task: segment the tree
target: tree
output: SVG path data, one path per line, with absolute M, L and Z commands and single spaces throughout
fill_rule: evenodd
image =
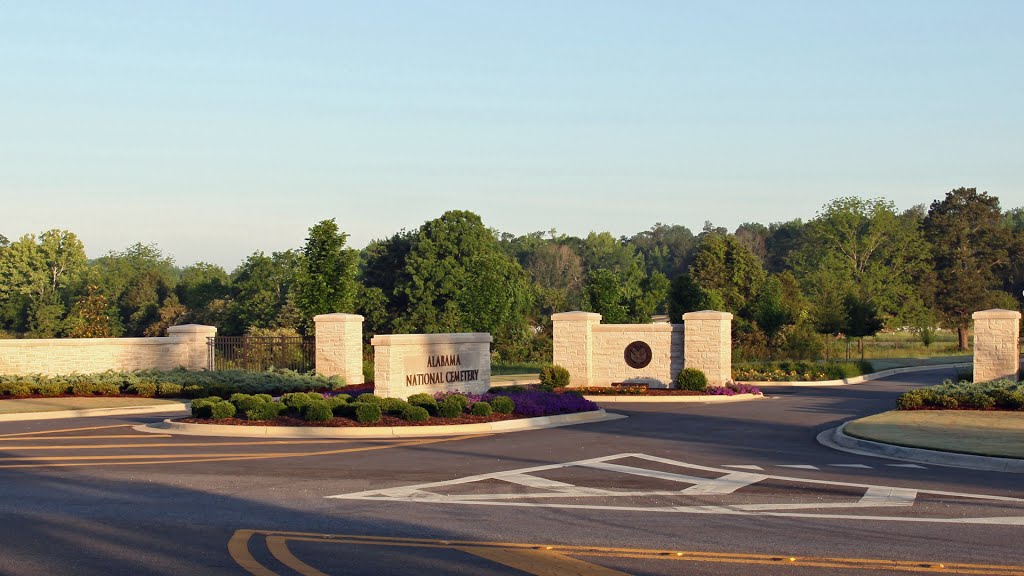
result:
M 924 233 L 931 247 L 935 270 L 939 278 L 936 293 L 936 304 L 948 323 L 957 329 L 959 350 L 968 350 L 968 326 L 973 312 L 987 308 L 1000 286 L 999 272 L 1009 264 L 1009 246 L 1013 239 L 1012 231 L 1004 225 L 998 198 L 972 188 L 961 187 L 947 193 L 944 199 L 932 202 L 924 222 Z
M 650 275 L 657 270 L 667 278 L 674 278 L 686 271 L 691 263 L 696 242 L 694 235 L 687 227 L 679 225 L 667 225 L 657 222 L 651 229 L 637 234 L 627 240 L 626 243 L 636 248 L 646 265 L 646 273 Z
M 696 254 L 695 260 L 690 272 L 692 279 L 708 297 L 708 302 L 720 299 L 725 311 L 739 314 L 758 291 L 765 278 L 765 273 L 760 261 L 756 256 L 738 242 L 735 236 L 713 232 L 704 234 Z M 712 294 L 718 295 L 716 299 Z
M 551 242 L 541 246 L 529 256 L 525 267 L 531 278 L 543 312 L 548 315 L 552 313 L 572 310 L 579 306 L 584 279 L 583 259 L 567 245 Z
M 852 294 L 848 294 L 843 301 L 843 309 L 846 313 L 846 335 L 851 338 L 857 338 L 860 344 L 860 360 L 864 361 L 864 336 L 874 336 L 883 326 L 882 320 L 878 315 L 878 310 L 870 300 L 860 298 Z
M 179 274 L 172 258 L 164 255 L 155 244 L 135 243 L 121 252 L 112 251 L 95 261 L 89 272 L 88 283 L 99 286 L 106 297 L 118 308 L 119 320 L 129 336 L 143 336 L 150 324 L 159 320 L 159 311 L 165 299 L 173 293 Z
M 356 301 L 356 287 L 355 276 L 358 252 L 345 247 L 348 235 L 340 231 L 334 219 L 322 221 L 309 229 L 309 234 L 296 270 L 295 287 L 295 302 L 302 315 L 303 324 L 308 332 L 313 326 L 313 317 L 320 314 L 343 312 L 354 312 Z
M 85 296 L 80 297 L 73 306 L 65 322 L 65 335 L 72 338 L 105 338 L 118 336 L 123 331 L 118 320 L 116 307 L 112 306 L 96 285 L 89 285 Z
M 884 319 L 894 320 L 906 304 L 915 298 L 916 292 L 913 280 L 916 274 L 927 266 L 928 247 L 916 222 L 898 215 L 892 203 L 883 199 L 866 199 L 847 197 L 830 201 L 806 227 L 804 246 L 793 255 L 794 269 L 807 291 L 812 294 L 828 291 L 833 298 L 838 290 L 840 299 L 852 293 L 862 300 L 874 304 Z M 827 283 L 828 289 L 815 288 L 814 283 Z M 834 301 L 824 305 L 833 306 Z
M 615 272 L 605 269 L 590 270 L 584 289 L 582 304 L 583 310 L 601 314 L 604 322 L 610 324 L 623 324 L 629 322 L 629 311 L 626 305 L 621 283 L 619 277 Z
M 290 295 L 298 259 L 294 251 L 276 252 L 267 257 L 263 252 L 253 253 L 232 275 L 232 294 L 229 309 L 230 321 L 225 329 L 229 334 L 237 335 L 245 333 L 250 328 L 297 328 L 297 318 L 289 313 Z
M 801 219 L 795 219 L 790 221 L 771 223 L 768 228 L 768 232 L 765 238 L 765 248 L 766 252 L 765 267 L 770 273 L 779 273 L 791 268 L 790 256 L 803 246 L 805 226 Z
M 773 344 L 776 338 L 786 326 L 794 323 L 796 319 L 791 308 L 787 306 L 784 300 L 783 287 L 782 283 L 778 277 L 773 276 L 768 278 L 761 288 L 752 306 L 753 310 L 752 317 L 765 335 L 769 345 Z
M 10 301 L 19 295 L 24 296 L 25 312 L 28 318 L 27 326 L 30 334 L 36 337 L 54 337 L 61 331 L 61 323 L 66 307 L 67 288 L 75 282 L 85 269 L 87 260 L 83 244 L 74 233 L 54 229 L 40 234 L 38 238 L 30 234 L 4 248 L 0 262 L 0 295 L 0 299 Z

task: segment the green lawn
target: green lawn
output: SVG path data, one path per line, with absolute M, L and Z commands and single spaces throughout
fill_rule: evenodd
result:
M 852 421 L 844 428 L 848 435 L 863 439 L 898 445 L 979 455 L 1015 458 L 1024 458 L 1024 411 L 917 410 L 913 411 L 892 411 Z
M 92 409 L 99 408 L 113 408 L 142 406 L 166 404 L 178 404 L 182 400 L 163 399 L 139 397 L 63 397 L 57 398 L 8 399 L 0 401 L 0 414 L 8 414 Z

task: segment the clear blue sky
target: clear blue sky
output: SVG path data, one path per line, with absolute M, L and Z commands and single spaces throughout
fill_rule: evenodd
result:
M 249 253 L 298 247 L 313 223 L 334 216 L 355 248 L 458 208 L 478 212 L 487 225 L 516 234 L 551 229 L 580 236 L 597 229 L 628 236 L 661 221 L 700 229 L 705 219 L 732 229 L 742 222 L 810 218 L 828 199 L 842 195 L 885 196 L 902 208 L 932 201 L 957 186 L 975 186 L 1001 197 L 1005 209 L 1024 203 L 1024 1 L 707 2 L 487 1 L 321 2 L 109 2 L 9 0 L 0 6 L 0 233 L 10 238 L 57 227 L 79 233 L 91 258 L 138 241 L 156 243 L 182 265 L 202 260 L 233 268 Z

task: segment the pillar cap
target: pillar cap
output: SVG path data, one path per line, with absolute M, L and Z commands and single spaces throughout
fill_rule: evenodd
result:
M 333 313 L 329 314 L 325 314 L 317 315 L 313 318 L 315 323 L 332 322 L 363 322 L 364 318 L 362 315 L 342 313 Z
M 724 320 L 731 320 L 733 317 L 732 313 L 709 310 L 704 310 L 702 311 L 691 312 L 683 314 L 682 318 L 684 322 L 688 320 L 703 320 L 707 319 Z
M 974 312 L 971 317 L 976 320 L 981 319 L 1010 319 L 1021 320 L 1021 312 L 1003 309 L 991 309 L 989 310 Z
M 195 324 L 186 324 L 184 325 L 178 325 L 169 327 L 167 330 L 168 335 L 187 334 L 215 334 L 217 330 L 216 326 L 211 326 Z
M 602 315 L 598 313 L 579 311 L 572 311 L 570 312 L 564 312 L 552 314 L 551 317 L 552 321 L 584 321 L 586 320 L 601 321 Z

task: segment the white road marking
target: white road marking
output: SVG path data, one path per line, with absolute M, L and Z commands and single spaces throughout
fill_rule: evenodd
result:
M 726 468 L 731 468 L 749 470 L 753 470 L 762 471 L 763 469 L 762 467 L 754 465 L 722 465 Z
M 919 469 L 927 469 L 926 467 L 915 464 L 887 464 L 887 466 L 892 467 L 904 468 Z
M 913 489 L 908 488 L 748 473 L 687 463 L 638 453 L 625 453 L 591 459 L 476 475 L 446 481 L 328 496 L 335 499 L 418 502 L 426 503 L 676 513 L 739 515 L 848 520 L 1024 526 L 1024 499 L 1001 496 Z M 551 499 L 572 499 L 659 496 L 716 496 L 725 495 L 765 479 L 786 481 L 802 484 L 861 488 L 866 490 L 860 499 L 836 502 L 777 502 L 773 503 L 676 506 L 619 506 L 604 504 L 546 503 L 526 500 Z M 823 510 L 898 507 L 913 507 L 918 494 L 933 496 L 947 496 L 987 502 L 990 509 L 993 502 L 1012 504 L 1021 507 L 1021 516 L 979 517 L 953 517 L 873 516 L 850 514 L 794 512 L 798 510 Z M 533 473 L 572 467 L 589 468 L 691 484 L 683 490 L 618 490 L 577 486 L 570 483 L 537 477 Z M 545 492 L 469 494 L 446 495 L 430 490 L 477 482 L 485 480 L 497 480 L 541 490 Z M 693 476 L 612 463 L 626 458 L 647 460 L 685 469 L 721 473 L 717 478 Z
M 855 468 L 862 469 L 871 469 L 872 467 L 867 465 L 861 464 L 831 464 L 828 466 L 835 467 Z
M 817 467 L 812 465 L 777 465 L 780 467 L 799 469 L 816 470 L 821 470 Z

